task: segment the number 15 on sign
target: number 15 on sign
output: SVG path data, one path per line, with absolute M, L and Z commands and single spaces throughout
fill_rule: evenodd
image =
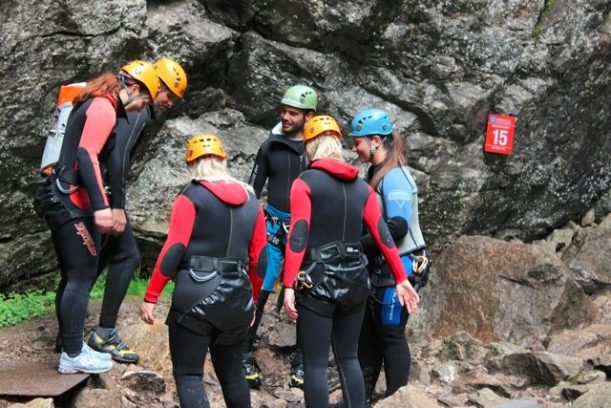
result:
M 516 120 L 517 118 L 513 116 L 494 114 L 489 114 L 484 148 L 484 152 L 508 155 L 512 153 L 513 142 Z

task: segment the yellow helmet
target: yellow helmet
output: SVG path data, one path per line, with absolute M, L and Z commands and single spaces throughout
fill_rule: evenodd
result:
M 187 77 L 185 71 L 177 62 L 170 58 L 165 57 L 158 60 L 153 64 L 158 77 L 177 97 L 182 97 L 187 87 Z
M 160 84 L 159 79 L 156 74 L 153 65 L 147 62 L 140 60 L 135 60 L 123 66 L 120 70 L 126 73 L 132 78 L 144 84 L 154 101 L 160 89 Z
M 307 121 L 304 126 L 304 142 L 314 139 L 320 135 L 325 132 L 333 132 L 342 141 L 343 136 L 339 127 L 335 119 L 328 115 L 318 115 L 314 116 Z
M 226 155 L 223 144 L 218 136 L 210 134 L 197 134 L 190 139 L 187 145 L 186 156 L 186 162 L 189 163 L 201 157 L 210 155 L 215 156 L 223 160 L 226 158 Z

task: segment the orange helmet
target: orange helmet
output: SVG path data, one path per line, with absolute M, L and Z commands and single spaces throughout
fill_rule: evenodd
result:
M 316 138 L 317 137 L 326 132 L 331 132 L 335 134 L 341 141 L 343 137 L 341 131 L 335 119 L 328 115 L 318 115 L 314 116 L 305 123 L 304 128 L 304 142 L 306 142 Z
M 177 62 L 170 58 L 165 57 L 158 60 L 154 63 L 155 72 L 160 79 L 177 97 L 182 97 L 187 87 L 187 77 L 185 71 Z
M 159 79 L 156 74 L 153 65 L 147 62 L 140 60 L 135 60 L 123 66 L 120 70 L 126 73 L 132 78 L 144 84 L 154 101 L 160 89 L 160 84 Z
M 189 163 L 203 156 L 214 156 L 224 160 L 226 155 L 223 144 L 218 136 L 210 134 L 197 134 L 190 139 L 187 145 L 186 156 L 186 162 Z

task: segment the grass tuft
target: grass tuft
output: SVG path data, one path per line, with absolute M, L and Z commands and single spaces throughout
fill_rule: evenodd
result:
M 12 326 L 55 311 L 54 310 L 55 291 L 46 292 L 33 290 L 22 293 L 12 293 L 5 295 L 0 294 L 0 328 Z M 127 296 L 132 296 L 143 297 L 148 283 L 148 279 L 136 278 L 131 281 L 127 292 Z M 103 275 L 95 283 L 90 293 L 90 299 L 100 299 L 103 297 L 105 285 L 105 275 Z M 173 291 L 173 282 L 169 282 L 162 296 L 166 296 Z

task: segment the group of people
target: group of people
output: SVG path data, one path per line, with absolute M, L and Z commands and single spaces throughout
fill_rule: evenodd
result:
M 343 393 L 343 407 L 364 407 L 370 402 L 383 364 L 388 395 L 407 383 L 411 358 L 404 330 L 409 316 L 418 308 L 419 296 L 414 288 L 426 284 L 426 249 L 418 221 L 417 187 L 406 165 L 405 145 L 386 112 L 373 108 L 355 114 L 347 137 L 362 163 L 371 163 L 365 180 L 359 178 L 359 169 L 343 160 L 343 133 L 333 116 L 317 114 L 317 92 L 309 86 L 298 85 L 288 88 L 280 102 L 280 121 L 259 149 L 249 183 L 237 180 L 227 171 L 227 155 L 219 135 L 198 133 L 187 142 L 185 160 L 192 181 L 174 199 L 166 240 L 155 265 L 140 310 L 142 321 L 153 325 L 155 305 L 168 280 L 176 282 L 167 321 L 174 376 L 181 407 L 209 407 L 203 383 L 203 364 L 209 351 L 227 407 L 250 407 L 250 388 L 261 385 L 261 374 L 254 358 L 254 343 L 269 294 L 276 292 L 287 315 L 296 320 L 297 346 L 291 366 L 290 385 L 303 388 L 307 407 L 328 407 L 328 349 L 334 352 Z M 89 82 L 74 102 L 60 159 L 36 193 L 36 204 L 50 226 L 61 272 L 56 304 L 59 325 L 60 373 L 100 373 L 112 368 L 111 358 L 120 362 L 138 362 L 138 355 L 121 341 L 115 328 L 118 310 L 134 270 L 139 263 L 139 253 L 125 213 L 125 174 L 133 144 L 155 111 L 164 111 L 183 95 L 187 85 L 185 71 L 174 61 L 166 57 L 152 64 L 140 60 L 123 66 L 118 75 L 106 74 Z M 101 269 L 110 263 L 99 326 L 85 343 L 83 330 L 89 292 Z M 267 183 L 266 204 L 260 207 L 259 200 Z

